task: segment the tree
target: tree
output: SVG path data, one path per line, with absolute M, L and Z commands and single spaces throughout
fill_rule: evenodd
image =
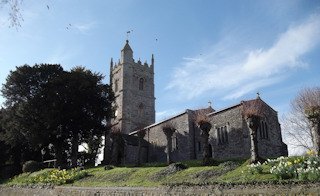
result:
M 319 153 L 320 149 L 320 124 L 319 126 L 320 120 L 320 87 L 315 87 L 311 88 L 305 87 L 307 88 L 302 89 L 291 103 L 292 110 L 298 112 L 303 113 L 310 123 L 313 129 L 312 136 L 314 148 L 317 154 Z
M 85 139 L 85 144 L 87 145 L 82 145 L 86 151 L 80 152 L 80 156 L 78 156 L 78 162 L 80 162 L 82 161 L 84 165 L 91 166 L 95 166 L 95 161 L 96 163 L 97 156 L 100 152 L 100 148 L 102 147 L 102 138 L 101 136 L 93 135 L 95 136 L 91 136 Z
M 12 118 L 7 118 L 8 122 L 5 123 L 6 137 L 18 144 L 22 141 L 34 149 L 39 151 L 50 144 L 54 144 L 55 154 L 57 161 L 57 166 L 63 166 L 66 160 L 64 155 L 71 154 L 72 164 L 73 168 L 77 166 L 78 145 L 87 138 L 95 136 L 101 137 L 106 128 L 106 120 L 111 117 L 112 109 L 111 105 L 113 96 L 110 96 L 110 87 L 102 83 L 103 76 L 98 73 L 94 73 L 81 67 L 77 67 L 68 72 L 64 71 L 60 65 L 49 65 L 44 64 L 31 67 L 27 65 L 19 67 L 13 72 L 11 71 L 6 83 L 3 87 L 2 92 L 6 100 L 5 104 L 11 113 L 8 112 Z M 70 153 L 69 145 L 70 141 L 72 145 Z
M 45 64 L 41 65 L 36 65 L 32 67 L 27 65 L 16 67 L 16 71 L 11 71 L 6 81 L 1 90 L 2 94 L 6 99 L 5 104 L 5 110 L 2 122 L 4 133 L 1 137 L 1 139 L 10 145 L 12 150 L 14 150 L 14 159 L 16 164 L 20 164 L 21 161 L 27 161 L 29 156 L 24 157 L 21 155 L 26 155 L 26 152 L 31 151 L 38 152 L 41 158 L 41 154 L 40 151 L 43 146 L 48 144 L 47 136 L 50 131 L 47 126 L 43 125 L 44 120 L 43 111 L 47 111 L 40 107 L 48 105 L 43 98 L 43 92 L 48 82 L 57 76 L 63 73 L 63 68 L 59 65 L 50 65 Z
M 313 135 L 313 131 L 312 126 L 308 119 L 306 118 L 305 114 L 300 112 L 294 111 L 290 113 L 282 116 L 281 121 L 281 125 L 282 129 L 286 135 L 286 142 L 290 147 L 290 148 L 294 150 L 294 154 L 299 155 L 297 154 L 301 154 L 304 152 L 313 150 L 313 140 L 312 142 Z
M 167 143 L 166 149 L 167 157 L 167 163 L 168 165 L 172 163 L 172 159 L 171 155 L 172 149 L 172 137 L 176 129 L 175 130 L 175 125 L 171 122 L 166 122 L 162 127 L 162 129 L 166 137 Z
M 146 130 L 144 129 L 140 129 L 142 130 L 139 130 L 137 134 L 138 138 L 138 145 L 137 160 L 137 165 L 139 166 L 141 163 L 141 155 L 142 145 L 143 139 L 146 133 Z
M 208 165 L 210 164 L 209 149 L 209 133 L 212 126 L 210 122 L 210 120 L 207 115 L 206 110 L 202 109 L 195 111 L 195 122 L 198 127 L 200 130 L 200 134 L 202 138 L 203 142 L 203 149 L 202 153 L 203 159 L 203 165 Z
M 115 165 L 119 165 L 121 162 L 121 158 L 123 154 L 124 148 L 124 141 L 120 130 L 118 129 L 113 129 L 110 134 L 110 136 L 112 140 L 112 144 L 111 148 L 112 150 L 112 154 L 110 164 Z
M 3 141 L 0 140 L 0 150 L 1 148 L 0 157 L 0 167 L 4 165 L 8 162 L 9 162 L 10 154 L 9 155 L 10 146 Z M 4 129 L 2 127 L 2 123 L 0 123 L 0 137 L 1 139 L 1 135 L 4 133 Z M 0 122 L 3 117 L 4 109 L 0 109 Z
M 259 155 L 258 151 L 257 130 L 259 128 L 260 124 L 260 120 L 263 115 L 264 110 L 263 105 L 259 97 L 257 99 L 248 101 L 243 101 L 242 104 L 242 110 L 243 116 L 248 126 L 250 134 L 251 152 L 251 159 L 250 163 L 256 163 L 263 160 L 261 158 Z
M 99 140 L 101 143 L 101 136 L 106 130 L 106 121 L 111 117 L 112 111 L 113 94 L 111 93 L 109 86 L 102 83 L 103 76 L 98 73 L 94 73 L 82 67 L 75 67 L 69 72 L 67 72 L 55 80 L 51 84 L 51 90 L 48 98 L 53 105 L 54 109 L 57 113 L 53 115 L 59 115 L 59 117 L 52 116 L 52 118 L 58 120 L 54 122 L 59 122 L 59 128 L 63 130 L 71 144 L 71 166 L 76 167 L 78 163 L 78 145 L 84 142 L 95 143 Z M 89 141 L 88 138 L 96 141 Z M 96 149 L 91 152 L 94 154 Z M 91 159 L 95 159 L 96 155 Z M 52 115 L 50 112 L 48 116 Z

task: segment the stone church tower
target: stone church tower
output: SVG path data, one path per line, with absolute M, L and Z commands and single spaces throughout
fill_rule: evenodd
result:
M 116 106 L 115 117 L 112 121 L 113 129 L 119 129 L 124 134 L 128 134 L 136 129 L 155 123 L 155 108 L 154 85 L 154 57 L 152 56 L 150 67 L 146 61 L 143 65 L 139 59 L 136 63 L 133 58 L 133 52 L 127 39 L 126 43 L 121 52 L 121 59 L 119 62 L 114 64 L 112 58 L 110 65 L 110 83 L 116 98 L 115 101 Z

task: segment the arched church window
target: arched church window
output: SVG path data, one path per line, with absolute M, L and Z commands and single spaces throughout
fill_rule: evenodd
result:
M 178 142 L 176 134 L 175 133 L 172 137 L 172 151 L 174 151 L 178 149 Z
M 266 122 L 265 123 L 265 133 L 266 139 L 270 138 L 268 136 L 268 126 Z
M 118 90 L 118 80 L 115 80 L 115 92 L 119 91 Z
M 225 142 L 228 142 L 228 129 L 226 125 L 224 128 L 225 133 L 224 131 L 225 137 Z
M 260 138 L 261 139 L 267 139 L 269 138 L 268 131 L 268 126 L 266 122 L 265 121 L 261 121 L 260 124 L 259 129 L 258 127 Z
M 143 78 L 140 78 L 139 81 L 139 90 L 144 90 L 144 82 Z
M 144 109 L 143 104 L 140 104 L 138 108 L 138 117 L 141 118 L 143 117 L 143 111 Z
M 228 143 L 228 126 L 221 126 L 223 127 L 218 127 L 216 128 L 217 132 L 218 144 L 224 144 Z

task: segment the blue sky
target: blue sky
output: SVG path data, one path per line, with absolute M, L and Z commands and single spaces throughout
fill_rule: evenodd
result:
M 0 83 L 4 83 L 10 71 L 23 64 L 59 63 L 67 70 L 75 66 L 81 65 L 93 71 L 106 75 L 105 82 L 109 81 L 109 66 L 111 57 L 117 62 L 120 57 L 120 52 L 127 38 L 126 32 L 133 30 L 128 36 L 130 45 L 134 52 L 134 58 L 150 63 L 152 53 L 155 57 L 155 88 L 157 121 L 188 109 L 196 109 L 200 107 L 207 107 L 210 99 L 214 109 L 218 110 L 247 99 L 255 98 L 258 90 L 262 99 L 279 112 L 279 118 L 283 114 L 290 112 L 290 102 L 303 86 L 320 86 L 320 1 L 316 0 L 242 0 L 228 0 L 224 1 L 208 0 L 191 1 L 181 0 L 119 0 L 115 1 L 105 0 L 80 0 L 76 1 L 66 0 L 25 0 L 21 6 L 23 20 L 21 28 L 9 28 L 8 13 L 9 9 L 5 6 L 0 9 Z M 0 104 L 5 100 L 0 96 Z

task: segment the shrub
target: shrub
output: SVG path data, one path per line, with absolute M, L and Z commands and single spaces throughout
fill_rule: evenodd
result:
M 106 165 L 105 167 L 104 165 L 104 170 L 109 170 L 114 169 L 114 166 L 112 165 Z
M 41 170 L 43 167 L 41 163 L 31 160 L 30 161 L 26 161 L 23 165 L 23 168 L 22 169 L 24 173 L 29 172 L 33 172 Z
M 162 170 L 159 173 L 158 171 L 158 175 L 168 175 L 173 174 L 177 172 L 188 168 L 183 164 L 178 162 L 179 163 L 174 163 L 169 165 L 166 169 Z
M 47 183 L 56 184 L 60 184 L 58 185 L 64 184 L 71 183 L 76 180 L 78 180 L 87 176 L 88 174 L 85 170 L 81 170 L 81 171 L 76 169 L 64 170 L 66 169 L 61 170 L 53 169 L 45 169 L 38 172 L 33 173 L 30 175 L 26 174 L 22 174 L 18 176 L 13 177 L 15 178 L 11 181 L 11 184 L 49 184 Z

